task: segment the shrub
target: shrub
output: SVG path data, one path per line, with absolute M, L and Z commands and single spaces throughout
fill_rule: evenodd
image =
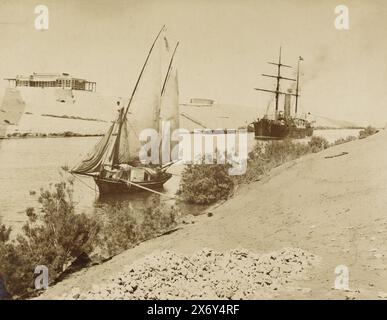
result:
M 110 257 L 130 247 L 138 241 L 137 232 L 138 225 L 137 218 L 131 205 L 127 206 L 117 203 L 117 204 L 110 206 L 104 215 L 103 215 L 101 223 L 103 226 L 99 235 L 98 247 L 103 257 Z
M 28 219 L 22 229 L 22 233 L 16 236 L 15 240 L 10 240 L 11 229 L 0 223 L 0 275 L 3 275 L 6 281 L 8 291 L 14 296 L 21 296 L 32 292 L 34 283 L 34 271 L 37 265 L 45 265 L 49 270 L 49 281 L 53 282 L 78 258 L 103 253 L 104 257 L 110 257 L 141 242 L 171 230 L 176 224 L 177 210 L 163 201 L 158 203 L 154 200 L 139 212 L 137 208 L 120 204 L 110 207 L 102 217 L 76 213 L 73 198 L 73 183 L 71 179 L 56 184 L 48 190 L 41 190 L 39 199 L 40 209 L 37 213 L 34 208 L 26 208 L 26 214 Z
M 147 240 L 169 230 L 176 225 L 176 220 L 178 213 L 174 206 L 169 206 L 163 202 L 158 204 L 154 201 L 148 204 L 144 209 L 138 210 L 129 205 L 118 203 L 108 209 L 104 217 L 99 238 L 99 248 L 104 256 L 110 257 L 136 245 L 140 242 Z
M 357 138 L 354 136 L 347 136 L 346 138 L 342 138 L 335 140 L 335 143 L 334 141 L 333 145 L 337 145 L 345 143 L 356 140 Z
M 144 241 L 154 237 L 164 232 L 168 231 L 177 224 L 177 218 L 180 214 L 174 205 L 169 205 L 165 202 L 161 202 L 157 205 L 154 201 L 153 204 L 149 204 L 144 211 L 143 219 L 140 226 L 138 235 L 139 241 Z
M 265 158 L 270 159 L 270 167 L 277 166 L 287 161 L 295 159 L 310 152 L 308 147 L 309 146 L 301 143 L 295 142 L 289 139 L 282 141 L 275 141 L 271 142 L 266 146 L 265 151 Z
M 3 274 L 3 269 L 4 269 L 2 256 L 3 257 L 7 255 L 8 247 L 8 243 L 11 231 L 11 228 L 7 227 L 3 224 L 2 225 L 1 216 L 0 219 L 0 300 L 7 299 L 11 298 L 10 297 L 9 293 L 8 293 L 6 284 L 5 277 Z
M 257 142 L 253 150 L 249 154 L 246 171 L 244 175 L 238 175 L 232 177 L 236 184 L 246 183 L 258 180 L 267 170 L 267 165 L 270 160 L 266 158 L 265 151 L 263 144 Z
M 68 131 L 66 131 L 61 134 L 65 137 L 72 137 L 76 135 L 74 132 Z
M 329 147 L 329 143 L 324 137 L 318 136 L 312 136 L 311 140 L 308 143 L 309 148 L 310 146 L 310 151 L 314 153 L 321 151 L 328 148 Z
M 252 151 L 250 152 L 245 175 L 232 177 L 237 184 L 243 183 L 247 183 L 258 180 L 273 168 L 286 162 L 297 158 L 310 152 L 309 146 L 305 144 L 294 142 L 289 139 L 281 141 L 272 141 L 265 144 L 257 143 Z
M 3 276 L 0 273 L 0 300 L 7 300 L 11 298 L 11 297 L 7 290 L 5 281 Z
M 9 239 L 11 231 L 12 231 L 10 227 L 8 227 L 3 224 L 2 225 L 1 216 L 0 219 L 0 245 L 5 244 Z
M 375 128 L 371 126 L 369 126 L 365 128 L 359 132 L 359 139 L 362 139 L 374 134 L 378 132 L 379 131 Z
M 1 273 L 5 276 L 10 294 L 19 295 L 27 292 L 33 287 L 35 267 L 39 265 L 46 265 L 49 270 L 50 281 L 54 281 L 74 260 L 82 254 L 91 252 L 100 226 L 95 219 L 90 218 L 83 214 L 76 214 L 72 194 L 72 181 L 56 183 L 52 190 L 41 190 L 39 201 L 41 207 L 39 213 L 35 212 L 34 208 L 25 209 L 28 220 L 22 228 L 22 234 L 18 235 L 15 240 L 11 242 L 7 240 L 3 246 L 3 251 L 0 258 Z
M 219 200 L 227 199 L 233 191 L 234 187 L 234 183 L 228 173 L 229 165 L 223 164 L 197 164 L 193 165 L 188 165 L 184 168 L 181 179 L 178 193 L 184 201 L 191 203 L 202 204 L 208 204 L 213 203 Z

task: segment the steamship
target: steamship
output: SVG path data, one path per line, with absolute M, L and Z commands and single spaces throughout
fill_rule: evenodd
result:
M 281 49 L 280 47 L 278 63 L 272 62 L 267 63 L 277 66 L 277 75 L 272 75 L 262 74 L 262 76 L 268 77 L 276 79 L 276 86 L 275 90 L 270 90 L 259 88 L 255 88 L 256 90 L 265 92 L 274 93 L 275 101 L 275 109 L 274 118 L 269 116 L 267 107 L 266 114 L 260 119 L 258 119 L 252 123 L 254 130 L 256 139 L 273 139 L 296 138 L 304 138 L 313 134 L 312 122 L 308 121 L 306 116 L 298 116 L 299 87 L 300 69 L 300 63 L 303 59 L 299 56 L 297 68 L 297 78 L 294 79 L 281 76 L 281 67 L 291 68 L 291 66 L 282 63 L 281 54 Z M 280 80 L 294 81 L 296 84 L 296 91 L 294 94 L 290 88 L 285 92 L 281 91 L 280 86 Z M 279 106 L 280 96 L 284 96 L 284 106 L 283 111 L 279 111 Z M 291 107 L 291 97 L 295 97 L 295 106 L 294 113 L 292 116 Z

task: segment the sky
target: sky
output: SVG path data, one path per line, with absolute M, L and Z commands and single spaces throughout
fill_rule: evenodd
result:
M 67 72 L 75 76 L 97 82 L 97 89 L 101 94 L 109 96 L 129 96 L 151 44 L 162 25 L 166 25 L 170 42 L 180 41 L 176 62 L 179 72 L 180 102 L 186 102 L 193 97 L 211 98 L 220 103 L 248 106 L 257 110 L 257 115 L 262 115 L 271 96 L 254 90 L 255 87 L 274 89 L 273 79 L 261 77 L 261 73 L 273 73 L 276 69 L 266 61 L 275 61 L 282 46 L 284 64 L 296 65 L 299 55 L 303 57 L 302 65 L 300 107 L 302 111 L 361 124 L 385 125 L 387 121 L 387 41 L 387 0 L 327 0 L 321 1 L 299 0 L 165 0 L 161 1 L 141 0 L 0 0 L 0 78 L 12 77 L 18 74 L 29 74 L 33 72 Z M 49 29 L 45 31 L 35 30 L 35 5 L 45 4 L 49 10 Z M 336 5 L 346 5 L 349 10 L 349 30 L 337 30 L 334 25 Z M 283 76 L 294 77 L 295 69 L 284 70 Z

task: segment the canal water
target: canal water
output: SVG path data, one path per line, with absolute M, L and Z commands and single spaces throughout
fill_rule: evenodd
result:
M 72 138 L 47 138 L 0 140 L 0 215 L 3 223 L 12 226 L 15 230 L 19 229 L 26 219 L 25 211 L 26 207 L 38 207 L 38 199 L 41 188 L 45 188 L 70 175 L 62 170 L 62 166 L 70 167 L 77 163 L 92 147 L 100 137 L 76 137 Z M 129 202 L 133 205 L 141 207 L 148 201 L 154 201 L 153 196 L 147 192 L 135 195 L 129 195 L 105 199 L 99 199 L 96 187 L 91 178 L 83 177 L 74 181 L 74 198 L 77 203 L 78 210 L 91 214 L 96 212 L 101 213 L 117 202 Z M 314 135 L 325 137 L 330 142 L 352 135 L 357 137 L 359 130 L 345 129 L 341 130 L 316 130 Z M 169 171 L 175 175 L 164 185 L 164 193 L 174 196 L 179 184 L 179 175 L 182 170 L 182 166 L 174 166 Z M 184 206 L 185 213 L 197 214 L 203 208 L 199 206 Z M 255 140 L 249 136 L 250 143 Z

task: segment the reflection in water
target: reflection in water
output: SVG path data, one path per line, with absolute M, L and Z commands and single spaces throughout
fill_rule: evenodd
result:
M 153 207 L 160 205 L 161 200 L 161 196 L 159 195 L 144 191 L 145 192 L 141 192 L 124 194 L 124 193 L 120 194 L 100 195 L 93 204 L 97 214 L 104 213 L 112 207 L 119 205 L 123 207 L 131 207 L 137 211 L 141 212 L 144 208 Z M 174 200 L 170 200 L 171 202 Z
M 143 214 L 147 208 L 155 208 L 163 204 L 174 207 L 183 215 L 191 214 L 192 215 L 197 215 L 203 212 L 209 206 L 203 205 L 189 204 L 156 194 L 145 191 L 129 194 L 121 194 L 101 195 L 95 200 L 94 204 L 95 214 L 104 215 L 115 210 L 111 210 L 118 206 L 122 208 L 133 208 L 139 215 Z M 162 193 L 163 189 L 160 190 Z

